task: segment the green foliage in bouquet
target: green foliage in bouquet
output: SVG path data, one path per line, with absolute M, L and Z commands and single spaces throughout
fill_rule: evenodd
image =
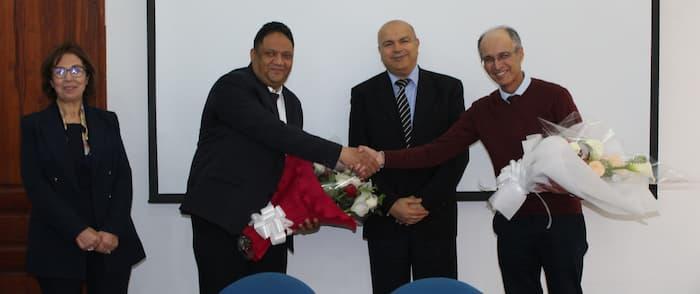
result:
M 379 207 L 386 195 L 376 195 L 376 187 L 369 181 L 363 181 L 349 170 L 343 171 L 336 171 L 315 163 L 314 166 L 314 171 L 324 190 L 342 210 L 359 220 L 363 219 L 370 213 L 381 214 Z

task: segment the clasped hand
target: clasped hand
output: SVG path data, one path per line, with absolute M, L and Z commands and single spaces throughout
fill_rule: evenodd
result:
M 373 153 L 366 151 L 360 150 L 360 148 L 348 147 L 343 147 L 340 156 L 340 162 L 345 166 L 353 170 L 360 178 L 365 179 L 376 173 L 381 168 L 381 164 Z
M 405 225 L 412 225 L 417 223 L 424 219 L 430 212 L 424 208 L 422 204 L 422 199 L 412 195 L 410 196 L 397 199 L 389 210 L 389 214 L 395 218 L 397 223 Z
M 118 236 L 108 232 L 102 231 L 96 231 L 92 228 L 88 227 L 81 232 L 75 239 L 76 243 L 81 250 L 86 251 L 96 251 L 103 254 L 109 254 L 118 247 L 119 243 Z

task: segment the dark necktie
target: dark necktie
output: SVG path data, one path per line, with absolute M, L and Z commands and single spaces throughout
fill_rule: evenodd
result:
M 510 104 L 514 103 L 515 101 L 519 99 L 520 95 L 515 94 L 510 96 L 507 99 L 507 100 L 509 103 Z
M 410 109 L 407 98 L 406 93 L 406 87 L 409 81 L 408 79 L 396 80 L 395 84 L 399 87 L 398 96 L 396 97 L 396 101 L 400 118 L 405 141 L 406 143 L 406 147 L 410 147 L 411 138 L 412 134 L 412 125 L 410 113 Z
M 279 112 L 277 104 L 277 100 L 279 99 L 279 94 L 273 92 L 269 92 L 271 100 L 272 100 L 273 105 L 273 109 L 276 115 L 279 116 Z

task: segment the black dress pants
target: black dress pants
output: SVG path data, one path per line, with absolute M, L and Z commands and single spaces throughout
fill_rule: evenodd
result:
M 405 284 L 411 282 L 411 273 L 414 280 L 431 277 L 443 277 L 457 279 L 456 236 L 447 236 L 443 238 L 428 238 L 419 236 L 411 232 L 407 232 L 396 239 L 368 239 L 368 246 L 373 294 L 380 294 L 388 293 Z
M 287 243 L 270 247 L 263 259 L 257 262 L 248 261 L 238 250 L 237 243 L 239 235 L 232 235 L 222 228 L 192 214 L 193 244 L 194 254 L 198 269 L 200 294 L 217 294 L 230 283 L 249 275 L 262 272 L 275 272 L 286 273 L 287 259 Z M 289 236 L 287 242 L 290 242 Z
M 105 271 L 103 255 L 96 252 L 89 252 L 87 258 L 86 279 L 59 278 L 55 277 L 37 276 L 38 283 L 43 294 L 80 294 L 82 289 L 84 283 L 88 294 L 126 294 L 128 291 L 128 287 L 131 271 L 130 267 L 127 271 L 109 272 Z
M 544 215 L 516 217 L 509 221 L 500 214 L 496 214 L 493 223 L 494 231 L 497 236 L 499 263 L 506 294 L 524 293 L 529 294 L 544 293 L 540 281 L 541 271 L 544 270 L 549 294 L 564 294 L 582 293 L 581 282 L 583 270 L 583 259 L 588 247 L 586 236 L 585 222 L 582 214 L 566 215 L 553 215 L 551 228 L 547 229 L 548 216 Z

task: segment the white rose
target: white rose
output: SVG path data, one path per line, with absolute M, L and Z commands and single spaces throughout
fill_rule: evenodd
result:
M 374 195 L 371 194 L 371 192 L 365 190 L 361 190 L 359 195 L 358 198 L 362 198 L 363 201 L 365 201 Z
M 335 175 L 335 179 L 336 183 L 339 188 L 343 188 L 349 184 L 351 176 L 343 173 L 339 173 Z
M 355 200 L 351 208 L 351 211 L 360 217 L 364 217 L 369 211 L 369 208 L 366 202 L 366 198 L 363 198 L 361 194 Z
M 378 201 L 377 197 L 373 195 L 374 196 L 369 197 L 366 201 L 366 203 L 369 209 L 373 209 L 377 207 L 378 203 Z
M 588 148 L 588 160 L 590 161 L 599 160 L 602 156 L 604 151 L 604 147 L 602 142 L 598 140 L 590 139 L 586 139 L 585 141 L 584 139 L 584 143 Z

